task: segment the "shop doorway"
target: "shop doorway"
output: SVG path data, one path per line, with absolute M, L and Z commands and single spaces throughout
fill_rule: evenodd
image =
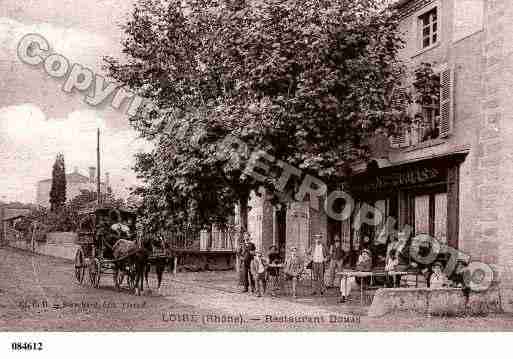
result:
M 278 250 L 283 259 L 286 252 L 286 235 L 287 231 L 286 230 L 287 206 L 282 206 L 278 210 L 277 208 L 275 213 L 276 217 L 275 242 L 274 244 L 278 247 Z
M 327 245 L 328 249 L 331 245 L 333 245 L 335 238 L 335 236 L 338 236 L 339 240 L 341 240 L 342 228 L 342 222 L 339 220 L 333 219 L 329 217 L 328 216 L 327 227 L 328 225 L 327 232 Z

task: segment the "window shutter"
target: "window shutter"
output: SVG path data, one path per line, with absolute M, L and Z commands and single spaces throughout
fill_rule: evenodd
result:
M 406 87 L 399 87 L 394 90 L 391 100 L 391 106 L 393 110 L 399 111 L 399 116 L 404 116 L 408 110 L 409 105 L 409 101 Z M 408 136 L 407 129 L 403 127 L 400 132 L 391 138 L 390 143 L 391 147 L 396 148 L 400 148 L 409 146 L 409 140 Z
M 440 73 L 440 136 L 441 138 L 449 136 L 452 132 L 453 128 L 453 99 L 454 77 L 454 71 L 449 68 L 445 68 Z
M 394 89 L 391 100 L 391 107 L 396 110 L 402 111 L 406 111 L 408 109 L 409 103 L 408 99 L 407 90 L 405 87 L 398 87 Z
M 409 145 L 409 137 L 406 128 L 402 128 L 399 133 L 392 137 L 390 141 L 390 144 L 392 148 L 399 148 L 408 147 Z
M 344 158 L 348 158 L 351 156 L 353 149 L 352 143 L 348 142 L 345 142 L 342 147 L 342 156 L 343 154 Z

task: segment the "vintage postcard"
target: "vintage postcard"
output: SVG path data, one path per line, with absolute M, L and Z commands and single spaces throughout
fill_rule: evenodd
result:
M 510 331 L 513 327 L 513 121 L 513 60 L 510 55 L 513 44 L 513 2 L 496 0 L 90 0 L 19 1 L 2 0 L 0 12 L 0 332 L 241 331 Z M 44 351 L 44 341 L 12 341 L 10 351 Z

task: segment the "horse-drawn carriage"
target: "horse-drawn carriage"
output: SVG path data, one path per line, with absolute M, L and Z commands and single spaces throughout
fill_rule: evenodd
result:
M 127 280 L 129 290 L 135 289 L 137 282 L 137 263 L 133 258 L 137 251 L 141 250 L 135 243 L 137 239 L 135 226 L 136 220 L 136 214 L 128 210 L 116 208 L 103 207 L 81 211 L 79 215 L 79 223 L 77 243 L 81 246 L 76 250 L 75 261 L 75 279 L 82 285 L 87 272 L 89 283 L 92 287 L 98 288 L 103 274 L 112 274 L 115 286 L 119 289 L 123 283 L 125 276 Z M 114 246 L 121 238 L 125 244 L 133 242 L 132 250 L 116 255 Z

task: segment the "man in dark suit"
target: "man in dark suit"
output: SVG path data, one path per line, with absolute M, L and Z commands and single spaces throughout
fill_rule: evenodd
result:
M 254 257 L 256 249 L 255 245 L 251 241 L 250 235 L 247 231 L 245 234 L 243 250 L 242 251 L 242 267 L 241 269 L 243 273 L 243 282 L 244 288 L 243 292 L 248 292 L 250 286 L 251 288 L 251 292 L 254 293 L 255 287 L 255 281 L 251 272 L 251 263 Z

